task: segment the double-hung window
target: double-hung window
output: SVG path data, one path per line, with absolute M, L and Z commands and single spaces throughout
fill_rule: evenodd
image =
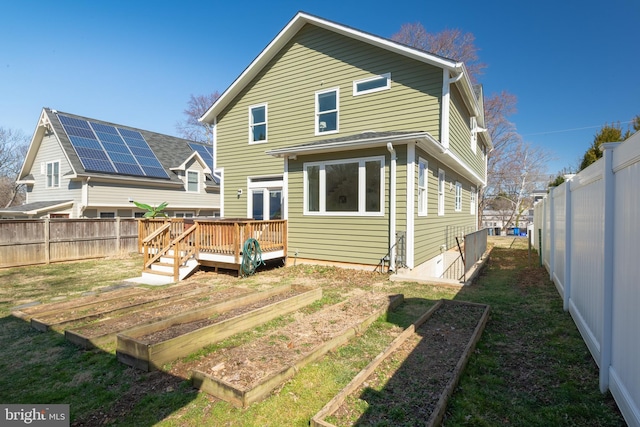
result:
M 187 171 L 186 175 L 187 177 L 187 191 L 190 192 L 199 192 L 199 176 L 200 176 L 198 171 Z
M 55 162 L 50 162 L 46 163 L 46 188 L 56 188 L 60 187 L 60 171 L 59 162 L 57 161 Z
M 445 196 L 445 174 L 444 170 L 440 169 L 438 171 L 438 215 L 441 216 L 445 214 L 445 206 L 444 202 Z
M 425 159 L 419 158 L 418 167 L 418 216 L 427 216 L 428 192 L 428 163 Z
M 461 183 L 456 181 L 455 186 L 455 211 L 458 212 L 462 211 L 462 187 Z
M 476 117 L 471 116 L 470 120 L 470 124 L 471 134 L 470 142 L 473 153 L 477 153 L 477 136 L 478 130 L 477 121 Z
M 476 188 L 475 187 L 471 187 L 470 194 L 470 212 L 471 216 L 476 214 L 477 196 Z
M 260 105 L 256 105 L 249 107 L 249 143 L 262 143 L 267 142 L 267 104 L 262 104 Z
M 322 162 L 304 163 L 305 195 L 305 204 L 304 208 L 305 214 L 332 215 L 384 215 L 384 201 L 384 157 L 378 156 L 365 158 Z
M 315 132 L 316 135 L 332 133 L 338 132 L 339 128 L 339 89 L 337 88 L 316 92 L 316 109 Z

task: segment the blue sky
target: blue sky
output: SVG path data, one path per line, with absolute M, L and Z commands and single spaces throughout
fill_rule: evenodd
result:
M 189 96 L 225 90 L 299 10 L 384 37 L 391 37 L 403 23 L 421 22 L 430 33 L 453 27 L 475 35 L 481 58 L 489 66 L 480 80 L 487 95 L 505 90 L 518 96 L 518 113 L 510 118 L 526 141 L 549 150 L 556 159 L 549 164 L 549 174 L 574 165 L 588 147 L 599 128 L 606 123 L 627 122 L 640 112 L 640 60 L 637 27 L 640 17 L 640 0 L 554 0 L 522 1 L 504 0 L 483 2 L 462 0 L 456 2 L 397 0 L 393 2 L 316 0 L 248 1 L 154 1 L 134 0 L 88 1 L 0 1 L 0 126 L 33 134 L 42 106 L 166 134 L 176 134 L 175 124 L 182 119 Z

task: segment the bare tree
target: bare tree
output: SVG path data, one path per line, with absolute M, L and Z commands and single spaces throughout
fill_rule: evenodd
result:
M 29 137 L 19 130 L 13 130 L 8 128 L 0 127 L 0 206 L 4 207 L 8 207 L 22 202 L 22 186 L 16 184 L 16 180 L 25 157 L 29 142 Z
M 478 76 L 482 74 L 487 65 L 479 61 L 478 49 L 475 44 L 475 36 L 471 33 L 464 33 L 458 29 L 446 29 L 438 33 L 428 33 L 421 23 L 408 23 L 402 25 L 400 31 L 392 36 L 392 40 L 441 56 L 458 61 L 464 62 L 473 84 L 477 83 Z
M 220 96 L 217 91 L 211 94 L 195 96 L 191 94 L 186 108 L 183 112 L 186 117 L 183 121 L 177 123 L 176 128 L 179 136 L 189 140 L 205 143 L 212 144 L 212 124 L 197 121 L 212 105 Z
M 482 223 L 482 213 L 490 200 L 496 205 L 496 197 L 502 195 L 508 199 L 500 205 L 505 209 L 514 209 L 508 214 L 509 222 L 521 214 L 529 191 L 533 191 L 541 180 L 548 180 L 548 176 L 544 174 L 546 163 L 549 159 L 549 154 L 541 150 L 524 143 L 515 126 L 508 118 L 516 112 L 517 97 L 507 91 L 503 91 L 484 99 L 485 123 L 494 146 L 487 158 L 487 185 L 481 189 L 478 197 L 479 227 Z M 392 36 L 392 39 L 401 43 L 458 61 L 464 62 L 471 80 L 475 84 L 487 65 L 480 62 L 474 36 L 457 29 L 447 30 L 434 34 L 428 33 L 420 23 L 403 24 L 400 31 Z M 514 175 L 515 171 L 524 167 L 529 171 L 520 176 Z M 533 152 L 545 162 L 536 161 L 530 156 Z
M 532 207 L 532 199 L 531 194 L 542 185 L 546 185 L 549 177 L 546 173 L 546 165 L 550 159 L 550 154 L 545 150 L 525 142 L 516 142 L 501 154 L 501 160 L 494 177 L 491 188 L 492 192 L 490 199 L 484 201 L 494 206 L 499 206 L 505 220 L 503 224 L 504 229 L 513 224 L 517 224 L 521 215 L 528 209 Z

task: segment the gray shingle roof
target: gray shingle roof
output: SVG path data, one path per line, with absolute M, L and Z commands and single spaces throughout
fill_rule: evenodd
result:
M 179 177 L 170 169 L 180 165 L 195 152 L 190 148 L 189 144 L 196 144 L 205 145 L 193 141 L 123 125 L 117 124 L 64 112 L 58 112 L 67 116 L 90 121 L 106 125 L 115 126 L 122 128 L 140 132 L 143 136 L 163 167 L 169 178 L 135 177 L 138 179 L 158 181 L 168 181 L 183 184 Z M 85 170 L 57 116 L 58 111 L 53 110 L 49 108 L 44 109 L 57 136 L 70 161 L 73 168 L 77 174 L 83 174 L 95 176 L 123 176 L 118 174 L 112 174 L 101 172 L 94 172 Z M 215 178 L 212 179 L 219 184 Z M 209 168 L 213 168 L 212 164 Z
M 25 213 L 31 211 L 39 211 L 46 210 L 47 208 L 56 206 L 67 203 L 72 203 L 72 200 L 64 200 L 60 201 L 46 201 L 34 202 L 16 206 L 0 209 L 0 212 L 5 213 Z

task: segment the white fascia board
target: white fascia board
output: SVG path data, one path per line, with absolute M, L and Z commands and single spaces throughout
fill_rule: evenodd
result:
M 300 11 L 278 34 L 240 75 L 223 93 L 209 109 L 198 120 L 202 122 L 213 123 L 216 117 L 262 69 L 295 35 L 306 23 L 311 24 L 346 36 L 438 67 L 448 69 L 455 74 L 466 73 L 463 63 L 441 57 L 416 49 L 367 33 L 308 14 Z M 466 82 L 470 85 L 468 78 Z
M 84 173 L 82 174 L 75 174 L 67 178 L 72 179 L 82 179 L 89 178 L 93 181 L 109 183 L 119 183 L 131 185 L 136 184 L 165 187 L 183 187 L 185 182 L 177 182 L 169 180 L 165 180 L 161 181 L 142 178 L 138 178 L 123 176 L 99 176 L 88 173 Z
M 37 210 L 28 211 L 24 212 L 25 214 L 30 215 L 38 215 L 41 213 L 49 211 L 56 210 L 67 207 L 73 206 L 74 201 L 68 201 L 70 202 L 66 202 L 56 205 L 48 206 L 44 208 Z
M 177 170 L 185 171 L 188 163 L 194 158 L 200 163 L 203 168 L 203 172 L 206 173 L 211 174 L 211 170 L 198 152 L 194 151 L 182 164 L 176 167 L 172 167 L 169 169 L 174 171 Z
M 412 140 L 430 140 L 435 144 L 440 145 L 431 135 L 425 132 L 420 133 L 391 136 L 384 136 L 358 141 L 341 141 L 325 144 L 312 145 L 279 149 L 264 152 L 275 157 L 290 157 L 300 155 L 322 153 L 363 149 L 384 146 L 388 143 L 399 143 L 408 142 Z M 442 148 L 440 151 L 443 152 Z

